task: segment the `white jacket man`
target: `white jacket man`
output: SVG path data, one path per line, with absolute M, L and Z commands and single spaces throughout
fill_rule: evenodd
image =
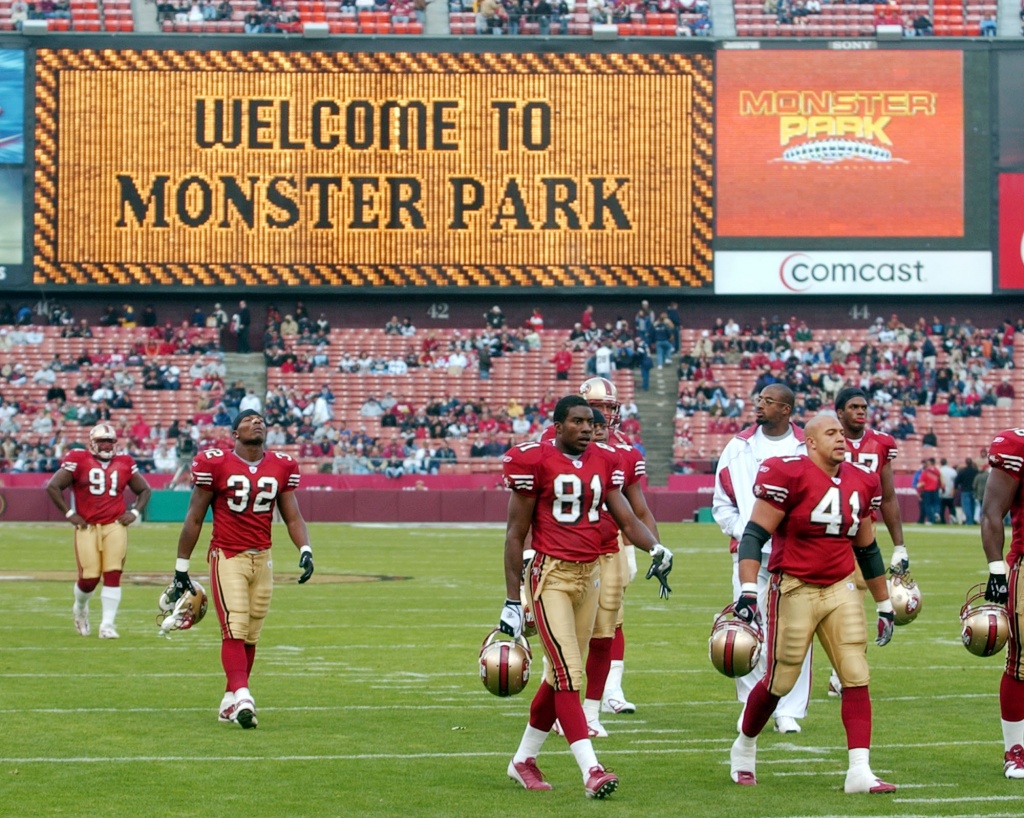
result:
M 792 391 L 781 383 L 766 386 L 755 400 L 757 423 L 736 435 L 724 448 L 717 467 L 712 511 L 714 519 L 730 540 L 734 600 L 741 591 L 738 573 L 737 546 L 752 512 L 755 500 L 753 488 L 757 472 L 762 462 L 768 458 L 806 454 L 803 431 L 789 420 L 795 400 Z M 792 690 L 780 700 L 775 712 L 775 730 L 781 732 L 800 732 L 797 720 L 805 717 L 810 694 L 811 654 L 809 650 L 800 677 Z M 736 679 L 738 701 L 745 704 L 752 689 L 765 673 L 766 662 L 764 652 L 751 674 Z M 766 594 L 769 578 L 766 567 L 771 548 L 771 539 L 763 546 L 763 559 L 757 582 L 758 604 L 761 610 L 766 610 Z

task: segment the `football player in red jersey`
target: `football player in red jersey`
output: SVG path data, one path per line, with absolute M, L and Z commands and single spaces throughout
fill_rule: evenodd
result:
M 618 778 L 598 764 L 579 697 L 583 676 L 583 658 L 593 630 L 600 589 L 599 561 L 607 538 L 601 511 L 602 503 L 631 541 L 651 554 L 667 575 L 672 555 L 635 516 L 621 491 L 624 478 L 617 452 L 603 443 L 592 443 L 593 411 L 583 396 L 573 395 L 560 399 L 554 411 L 555 437 L 552 443 L 527 442 L 508 450 L 504 459 L 504 482 L 512 491 L 509 503 L 505 550 L 506 601 L 500 616 L 499 629 L 516 638 L 523 632 L 520 593 L 525 538 L 532 529 L 534 553 L 525 589 L 546 658 L 545 676 L 531 704 L 530 718 L 518 749 L 508 767 L 508 776 L 530 790 L 550 789 L 535 761 L 557 718 L 583 776 L 587 797 L 605 798 L 618 787 Z
M 74 590 L 73 620 L 76 630 L 83 636 L 90 635 L 89 601 L 102 575 L 103 587 L 100 594 L 102 613 L 99 635 L 101 639 L 119 639 L 115 621 L 122 594 L 120 584 L 127 551 L 127 526 L 138 520 L 151 495 L 151 489 L 131 455 L 116 453 L 117 433 L 109 424 L 99 424 L 90 431 L 88 448 L 68 451 L 59 469 L 47 484 L 46 490 L 53 503 L 75 528 L 74 541 L 78 575 Z M 124 496 L 125 488 L 130 488 L 136 497 L 134 504 L 127 508 Z M 64 498 L 64 490 L 71 488 L 74 504 L 69 507 Z
M 835 400 L 835 409 L 846 436 L 846 459 L 879 474 L 882 494 L 880 513 L 894 546 L 889 569 L 895 575 L 905 574 L 909 569 L 909 557 L 904 542 L 902 519 L 893 479 L 893 462 L 898 454 L 897 442 L 892 436 L 867 427 L 868 401 L 866 393 L 857 387 L 846 387 L 839 391 Z M 834 669 L 829 684 L 829 695 L 841 695 L 841 685 Z M 858 567 L 855 578 L 857 585 L 862 591 L 866 589 Z M 870 525 L 875 526 L 875 514 Z
M 208 449 L 199 453 L 191 465 L 194 488 L 179 539 L 174 579 L 175 599 L 187 589 L 194 590 L 188 573 L 190 558 L 198 540 L 208 508 L 213 508 L 213 530 L 208 555 L 213 603 L 220 623 L 222 639 L 221 658 L 227 681 L 218 716 L 220 722 L 236 722 L 246 729 L 257 727 L 256 709 L 249 682 L 261 629 L 271 601 L 273 582 L 270 554 L 273 511 L 276 506 L 299 553 L 300 585 L 312 576 L 314 569 L 307 525 L 300 512 L 295 492 L 299 485 L 299 464 L 287 454 L 266 450 L 266 424 L 260 413 L 250 409 L 238 413 L 233 426 L 234 450 Z
M 894 615 L 885 580 L 885 567 L 871 527 L 866 522 L 881 500 L 878 476 L 845 460 L 845 440 L 842 426 L 834 415 L 820 414 L 808 421 L 805 430 L 808 455 L 770 458 L 761 465 L 754 485 L 755 505 L 739 544 L 740 593 L 735 603 L 735 614 L 749 623 L 759 618 L 756 581 L 764 543 L 771 537 L 773 546 L 769 562 L 770 583 L 767 596 L 766 673 L 749 695 L 741 730 L 731 749 L 730 770 L 734 783 L 756 786 L 756 740 L 784 694 L 794 685 L 813 637 L 817 635 L 843 685 L 842 718 L 847 735 L 849 762 L 844 788 L 847 793 L 882 793 L 896 791 L 894 786 L 878 779 L 870 769 L 871 710 L 862 595 L 853 583 L 855 557 L 878 608 L 877 645 L 887 645 L 893 635 Z
M 601 597 L 587 657 L 586 670 L 587 681 L 584 705 L 591 737 L 607 737 L 607 732 L 600 722 L 600 712 L 615 713 L 634 713 L 637 707 L 627 700 L 622 689 L 625 642 L 623 630 L 624 614 L 624 591 L 636 575 L 635 547 L 620 537 L 613 520 L 609 520 L 614 547 L 601 560 Z M 606 419 L 606 438 L 601 440 L 616 450 L 619 455 L 624 476 L 623 495 L 629 503 L 635 516 L 660 540 L 657 525 L 644 496 L 641 482 L 646 474 L 646 463 L 643 453 L 631 444 L 618 428 L 620 406 L 615 385 L 607 378 L 595 377 L 582 382 L 579 392 L 593 409 Z M 553 427 L 548 427 L 541 440 L 551 440 L 554 436 Z M 662 596 L 667 597 L 669 590 L 663 583 Z
M 1004 745 L 1004 775 L 1010 779 L 1024 779 L 1024 664 L 1022 653 L 1020 616 L 1024 615 L 1024 585 L 1020 577 L 1021 560 L 1024 555 L 1024 490 L 1022 486 L 1022 470 L 1024 466 L 1024 428 L 1005 430 L 995 437 L 989 447 L 988 461 L 991 467 L 983 498 L 980 522 L 982 543 L 990 574 L 985 593 L 985 600 L 1000 605 L 1006 605 L 1010 623 L 1006 663 L 1000 684 L 999 697 Z M 1004 562 L 1005 535 L 1004 517 L 1010 513 L 1012 532 L 1009 552 Z

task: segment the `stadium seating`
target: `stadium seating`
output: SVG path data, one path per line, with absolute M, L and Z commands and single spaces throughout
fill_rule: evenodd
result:
M 360 417 L 359 410 L 369 395 L 381 397 L 387 392 L 404 397 L 415 409 L 424 406 L 429 398 L 450 395 L 466 400 L 479 400 L 497 413 L 507 406 L 509 398 L 514 398 L 522 405 L 538 400 L 551 388 L 561 397 L 587 378 L 584 356 L 578 353 L 568 381 L 559 381 L 549 358 L 569 334 L 560 330 L 542 331 L 542 350 L 514 353 L 493 359 L 490 380 L 480 380 L 477 367 L 471 366 L 462 375 L 454 376 L 443 370 L 416 368 L 403 375 L 376 375 L 340 373 L 336 366 L 342 350 L 354 353 L 364 351 L 375 357 L 402 356 L 410 345 L 418 350 L 425 334 L 421 333 L 411 338 L 386 334 L 380 329 L 333 329 L 330 334 L 331 367 L 320 368 L 311 373 L 286 373 L 273 369 L 268 370 L 268 391 L 284 384 L 302 394 L 315 394 L 326 382 L 335 396 L 334 415 L 336 428 L 356 430 L 363 426 L 370 436 L 387 438 L 394 430 L 380 425 L 379 420 Z M 469 449 L 476 435 L 472 433 L 466 438 L 449 441 L 459 457 L 458 467 L 445 470 L 455 472 L 483 471 L 501 472 L 500 458 L 488 458 L 468 462 Z M 632 400 L 634 392 L 632 372 L 622 371 L 613 375 L 621 400 Z M 451 329 L 436 336 L 443 347 L 455 336 L 467 337 L 474 332 L 469 329 Z M 308 471 L 317 464 L 308 461 L 305 465 Z
M 930 414 L 927 407 L 918 407 L 915 422 L 916 434 L 898 442 L 900 455 L 894 467 L 896 471 L 914 473 L 923 457 L 945 457 L 952 463 L 963 463 L 968 456 L 978 462 L 981 452 L 999 431 L 1019 425 L 1019 408 L 985 405 L 981 417 L 961 418 Z M 710 431 L 716 427 L 712 417 L 708 412 L 698 412 L 690 417 L 677 417 L 675 421 L 676 440 L 673 450 L 674 461 L 709 461 L 714 459 L 734 434 L 729 432 Z M 751 394 L 758 372 L 741 369 L 740 365 L 712 364 L 716 379 L 730 395 L 738 394 L 746 403 L 740 426 L 750 421 L 753 409 Z M 855 349 L 870 339 L 865 330 L 827 330 L 815 332 L 815 340 L 849 338 Z M 991 387 L 1004 374 L 1009 376 L 1017 395 L 1017 401 L 1024 399 L 1024 373 L 1018 368 L 991 371 L 985 378 Z M 681 343 L 684 354 L 700 336 L 697 330 L 683 330 Z M 921 437 L 929 426 L 933 427 L 939 445 L 933 448 L 921 446 Z M 1020 361 L 1024 350 L 1024 340 L 1018 337 L 1015 342 L 1015 361 Z M 856 379 L 859 373 L 855 365 L 847 364 L 847 379 Z M 939 369 L 945 365 L 945 355 L 940 351 L 937 362 Z

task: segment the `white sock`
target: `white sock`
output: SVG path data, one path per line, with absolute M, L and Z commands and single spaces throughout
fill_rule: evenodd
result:
M 594 751 L 592 741 L 588 738 L 575 742 L 569 746 L 582 773 L 584 784 L 589 776 L 589 771 L 596 766 L 600 766 Z
M 624 671 L 624 660 L 612 660 L 605 687 L 603 698 L 607 699 L 612 697 L 617 698 L 623 698 L 622 689 L 622 679 Z
M 849 769 L 851 772 L 855 770 L 860 769 L 870 772 L 869 756 L 870 752 L 869 748 L 856 748 L 848 750 L 849 758 Z
M 101 626 L 114 626 L 116 615 L 122 595 L 122 589 L 119 587 L 112 587 L 104 586 L 101 591 L 100 595 L 102 608 L 102 615 Z
M 745 750 L 756 750 L 757 744 L 757 736 L 748 736 L 741 732 L 740 732 L 736 741 L 741 748 Z
M 1004 750 L 1009 751 L 1013 746 L 1020 745 L 1024 746 L 1024 721 L 1013 722 L 1001 720 L 1002 729 L 1004 741 Z
M 522 763 L 531 758 L 538 758 L 544 743 L 549 734 L 533 727 L 528 724 L 525 730 L 519 746 L 514 756 L 513 760 L 517 763 Z
M 589 699 L 585 699 L 583 703 L 583 712 L 588 723 L 600 720 L 599 717 L 601 703 L 600 700 Z
M 85 592 L 75 583 L 73 587 L 75 603 L 76 608 L 81 612 L 87 609 L 89 601 L 93 595 L 93 591 Z

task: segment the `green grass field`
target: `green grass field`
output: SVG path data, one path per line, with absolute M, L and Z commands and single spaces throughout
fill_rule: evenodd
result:
M 626 693 L 639 705 L 636 715 L 604 718 L 612 736 L 595 742 L 600 759 L 621 776 L 621 787 L 608 802 L 589 801 L 564 740 L 552 735 L 540 763 L 555 791 L 529 794 L 506 779 L 505 768 L 521 734 L 536 681 L 520 696 L 505 701 L 491 696 L 479 681 L 476 662 L 480 643 L 497 619 L 503 597 L 501 528 L 377 527 L 313 524 L 317 574 L 307 586 L 296 585 L 297 557 L 282 527 L 275 528 L 278 584 L 251 681 L 261 724 L 256 731 L 216 722 L 222 689 L 217 622 L 212 611 L 200 625 L 167 641 L 156 636 L 156 601 L 172 570 L 178 526 L 150 524 L 132 530 L 118 642 L 98 640 L 99 599 L 93 598 L 93 637 L 78 637 L 71 623 L 71 529 L 63 525 L 0 526 L 0 814 L 23 816 L 496 816 L 502 815 L 730 816 L 1019 816 L 1024 783 L 1004 780 L 997 692 L 1003 657 L 979 660 L 960 646 L 958 613 L 968 587 L 986 577 L 977 529 L 908 527 L 911 564 L 925 594 L 923 613 L 885 648 L 869 647 L 874 709 L 873 768 L 901 788 L 895 796 L 847 796 L 841 791 L 847 758 L 837 699 L 826 698 L 827 662 L 819 650 L 811 709 L 799 735 L 762 734 L 756 789 L 735 787 L 728 779 L 728 754 L 738 712 L 732 681 L 715 673 L 706 655 L 712 616 L 730 600 L 729 559 L 722 535 L 711 525 L 662 525 L 663 541 L 676 552 L 672 599 L 660 601 L 654 583 L 640 580 L 628 592 Z

